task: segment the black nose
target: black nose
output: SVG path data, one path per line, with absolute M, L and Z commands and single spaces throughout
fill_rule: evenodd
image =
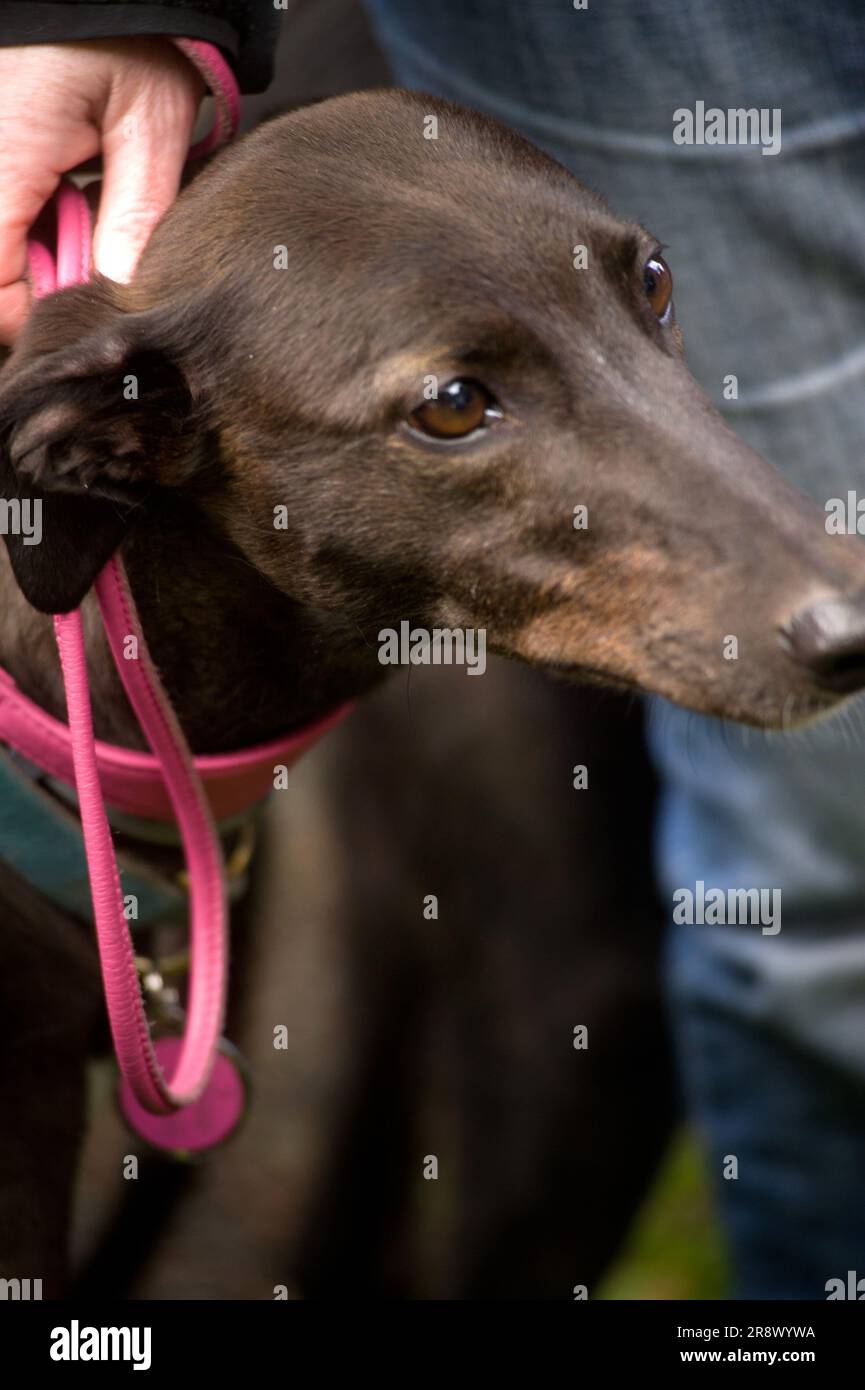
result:
M 865 686 L 865 596 L 857 599 L 824 599 L 803 610 L 781 630 L 782 641 L 795 661 L 811 671 L 819 685 L 843 693 L 853 692 Z

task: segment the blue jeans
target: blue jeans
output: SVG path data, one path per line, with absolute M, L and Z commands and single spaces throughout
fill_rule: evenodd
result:
M 739 433 L 820 502 L 865 489 L 865 17 L 858 0 L 819 6 L 808 0 L 728 0 L 712 7 L 703 0 L 590 0 L 585 11 L 558 0 L 367 0 L 398 81 L 486 111 L 523 132 L 667 244 L 690 367 Z M 785 738 L 743 733 L 656 701 L 650 741 L 665 787 L 658 837 L 658 872 L 666 892 L 692 885 L 781 888 L 784 925 L 771 937 L 752 928 L 681 926 L 670 929 L 668 984 L 686 1088 L 706 1138 L 743 1296 L 824 1298 L 827 1280 L 865 1269 L 865 761 L 861 705 L 839 725 Z M 781 151 L 774 156 L 750 146 L 675 145 L 674 111 L 712 106 L 781 109 Z M 722 400 L 724 377 L 738 377 L 738 399 Z M 722 1178 L 723 1156 L 738 1158 L 738 1178 Z

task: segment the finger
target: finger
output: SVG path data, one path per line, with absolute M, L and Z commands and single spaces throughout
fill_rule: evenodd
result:
M 103 133 L 103 182 L 94 240 L 94 262 L 96 269 L 112 279 L 124 283 L 131 279 L 140 256 L 155 226 L 177 195 L 193 122 L 173 129 L 167 138 L 164 129 L 156 130 L 151 122 L 130 114 L 122 123 Z
M 57 175 L 48 169 L 37 183 L 23 179 L 20 170 L 11 165 L 0 169 L 0 343 L 10 347 L 27 317 L 30 303 L 30 290 L 25 278 L 27 270 L 27 233 L 59 181 Z
M 23 279 L 18 282 L 4 287 L 0 287 L 0 345 L 11 347 L 24 324 L 29 313 L 31 298 L 29 286 Z

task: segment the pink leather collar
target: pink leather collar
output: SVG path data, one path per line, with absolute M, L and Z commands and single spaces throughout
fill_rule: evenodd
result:
M 265 798 L 273 788 L 274 770 L 279 764 L 288 768 L 328 730 L 342 720 L 348 709 L 347 704 L 324 718 L 289 735 L 233 753 L 195 756 L 192 760 L 215 819 L 222 820 L 242 812 Z M 75 780 L 70 728 L 46 712 L 21 692 L 9 674 L 0 667 L 0 740 L 45 772 L 74 788 Z M 174 821 L 175 817 L 158 759 L 154 755 L 95 740 L 96 761 L 100 785 L 107 805 L 147 820 Z

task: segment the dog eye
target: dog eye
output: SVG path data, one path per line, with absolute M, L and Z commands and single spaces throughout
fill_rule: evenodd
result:
M 661 255 L 655 255 L 648 260 L 644 268 L 643 277 L 644 288 L 651 307 L 659 319 L 663 319 L 669 307 L 672 295 L 672 273 Z
M 456 379 L 439 388 L 437 397 L 424 402 L 409 415 L 409 422 L 420 432 L 437 439 L 457 439 L 465 437 L 479 429 L 489 425 L 493 418 L 501 418 L 493 396 L 478 382 L 468 379 Z

